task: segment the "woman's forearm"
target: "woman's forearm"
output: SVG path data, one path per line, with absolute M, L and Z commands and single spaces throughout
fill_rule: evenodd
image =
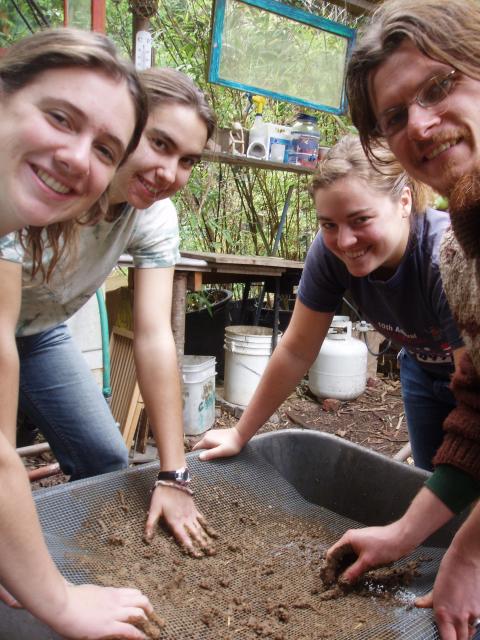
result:
M 36 512 L 26 472 L 20 459 L 5 437 L 0 432 L 0 543 L 2 550 L 0 557 L 0 583 L 27 609 L 37 617 L 47 622 L 63 609 L 66 594 L 64 581 L 52 560 L 45 544 Z

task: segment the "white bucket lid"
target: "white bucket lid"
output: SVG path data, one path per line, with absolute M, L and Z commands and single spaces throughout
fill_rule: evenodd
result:
M 216 362 L 215 356 L 195 355 L 183 355 L 183 371 L 193 372 L 202 371 L 213 367 L 214 370 Z
M 273 329 L 269 327 L 254 326 L 248 325 L 233 325 L 225 327 L 225 340 L 228 340 L 237 342 L 260 343 L 270 343 L 272 337 Z M 282 332 L 278 331 L 278 337 L 282 336 Z

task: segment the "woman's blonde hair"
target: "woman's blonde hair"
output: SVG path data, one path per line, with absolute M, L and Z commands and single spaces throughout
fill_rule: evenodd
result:
M 134 107 L 135 119 L 135 127 L 122 162 L 129 156 L 138 144 L 148 115 L 146 95 L 132 64 L 120 58 L 114 45 L 107 37 L 99 33 L 68 28 L 58 28 L 39 31 L 13 44 L 0 59 L 0 100 L 2 95 L 11 95 L 33 82 L 38 75 L 50 70 L 66 68 L 79 68 L 95 70 L 115 80 L 126 83 Z M 22 243 L 31 251 L 33 263 L 32 276 L 41 271 L 47 279 L 63 253 L 74 243 L 76 220 L 69 220 L 51 225 L 46 229 L 47 242 L 41 232 L 41 228 L 30 227 L 21 232 Z M 87 222 L 98 219 L 107 212 L 108 200 L 105 193 L 89 213 L 82 217 L 82 221 Z M 52 258 L 45 273 L 41 258 L 46 245 L 52 250 Z M 75 91 L 82 88 L 73 87 Z
M 387 195 L 394 201 L 399 200 L 405 188 L 409 188 L 411 192 L 413 209 L 415 213 L 422 214 L 433 201 L 433 192 L 430 187 L 411 178 L 388 149 L 382 147 L 375 150 L 381 157 L 381 172 L 366 155 L 358 136 L 347 135 L 331 148 L 317 167 L 309 188 L 311 195 L 314 196 L 317 190 L 327 188 L 339 180 L 345 178 L 356 178 L 361 180 L 371 189 L 383 195 Z

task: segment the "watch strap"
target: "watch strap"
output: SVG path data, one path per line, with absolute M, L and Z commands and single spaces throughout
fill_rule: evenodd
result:
M 191 478 L 190 473 L 187 466 L 176 470 L 160 470 L 157 476 L 157 480 L 162 481 L 167 481 L 176 483 L 182 486 L 187 486 L 191 482 Z

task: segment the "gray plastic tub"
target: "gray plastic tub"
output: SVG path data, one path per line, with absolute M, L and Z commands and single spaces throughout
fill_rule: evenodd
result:
M 257 436 L 238 457 L 206 463 L 199 462 L 197 453 L 188 455 L 188 462 L 197 483 L 212 486 L 225 482 L 234 489 L 250 492 L 255 501 L 265 501 L 269 508 L 282 510 L 303 516 L 327 519 L 333 531 L 339 535 L 348 527 L 360 523 L 365 525 L 384 524 L 400 517 L 423 483 L 428 474 L 328 434 L 295 429 Z M 132 509 L 144 510 L 148 508 L 149 490 L 158 468 L 157 462 L 144 466 L 38 491 L 35 496 L 38 511 L 50 550 L 63 574 L 74 583 L 85 582 L 88 578 L 71 558 L 75 556 L 77 534 L 99 511 L 107 500 L 114 500 L 120 488 Z M 24 611 L 9 609 L 0 603 L 0 640 L 58 640 L 58 636 Z M 414 611 L 400 615 L 394 636 L 422 640 L 439 638 L 430 611 Z M 411 591 L 424 594 L 431 588 L 439 560 L 462 519 L 458 518 L 427 541 L 428 551 L 434 558 L 434 565 Z M 175 640 L 219 638 L 205 633 L 193 633 L 179 611 L 178 628 L 174 634 Z M 375 632 L 375 640 L 391 639 L 392 628 Z M 357 639 L 372 637 L 353 632 L 348 638 Z

